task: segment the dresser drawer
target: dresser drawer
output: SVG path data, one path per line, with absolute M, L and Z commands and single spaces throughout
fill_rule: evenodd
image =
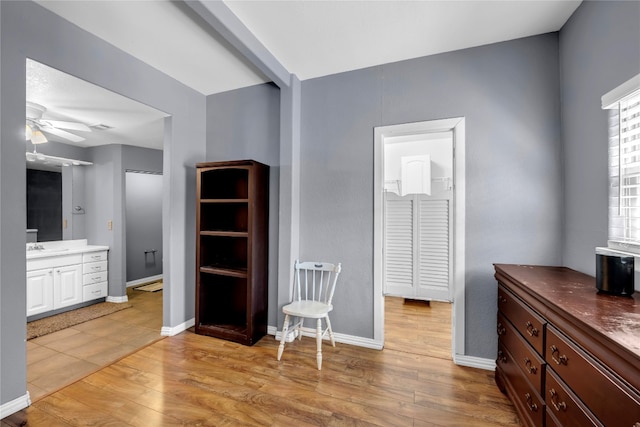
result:
M 545 373 L 545 362 L 527 342 L 522 337 L 505 317 L 499 313 L 498 316 L 498 331 L 499 339 L 509 351 L 513 357 L 515 362 L 520 368 L 525 376 L 531 383 L 539 394 L 543 396 L 543 380 Z
M 512 323 L 521 334 L 536 350 L 542 356 L 544 349 L 544 327 L 546 323 L 541 317 L 536 314 L 527 306 L 509 291 L 500 285 L 498 289 L 498 308 Z
M 108 286 L 107 282 L 102 282 L 94 284 L 91 285 L 83 286 L 83 302 L 89 301 L 95 299 L 107 297 L 108 291 Z
M 95 273 L 98 272 L 107 271 L 108 266 L 108 262 L 106 261 L 98 261 L 96 262 L 92 262 L 84 263 L 83 266 L 83 274 Z
M 543 400 L 540 396 L 527 380 L 523 373 L 517 365 L 514 358 L 508 350 L 503 345 L 499 343 L 497 366 L 506 382 L 505 386 L 508 394 L 520 414 L 521 418 L 526 419 L 525 425 L 539 427 L 544 425 L 544 419 L 545 405 Z
M 550 370 L 546 374 L 546 393 L 545 398 L 547 405 L 547 413 L 552 413 L 560 425 L 564 427 L 586 427 L 590 426 L 599 427 L 604 427 L 590 412 L 572 392 L 568 390 L 559 378 Z
M 83 275 L 83 285 L 89 285 L 101 282 L 106 282 L 108 277 L 108 273 L 105 271 L 102 272 Z
M 633 426 L 640 421 L 640 396 L 638 392 L 630 389 L 595 360 L 577 347 L 573 342 L 552 326 L 547 326 L 547 340 L 545 352 L 545 359 L 548 365 L 547 371 L 553 369 L 564 382 L 582 401 L 603 424 L 609 426 Z
M 83 254 L 83 262 L 85 263 L 99 261 L 107 261 L 108 259 L 108 251 L 104 251 L 92 252 L 88 252 Z

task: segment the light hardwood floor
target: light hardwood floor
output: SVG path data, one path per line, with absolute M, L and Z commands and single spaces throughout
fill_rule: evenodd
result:
M 50 393 L 58 390 L 157 340 L 162 338 L 160 332 L 162 325 L 162 291 L 152 293 L 148 292 L 136 291 L 130 288 L 127 293 L 132 307 L 112 314 L 108 316 L 102 317 L 47 335 L 27 341 L 27 388 L 33 402 Z
M 323 371 L 316 370 L 314 340 L 306 337 L 287 345 L 281 361 L 276 361 L 277 343 L 272 336 L 265 337 L 252 348 L 188 332 L 157 341 L 70 385 L 37 401 L 30 407 L 2 421 L 2 425 L 57 426 L 98 425 L 171 426 L 176 425 L 223 426 L 368 426 L 520 426 L 512 404 L 498 391 L 493 379 L 493 372 L 457 366 L 450 359 L 450 306 L 430 305 L 386 298 L 386 347 L 382 352 L 338 343 L 335 348 L 323 344 Z M 436 338 L 428 339 L 428 331 Z M 449 347 L 441 351 L 440 345 Z

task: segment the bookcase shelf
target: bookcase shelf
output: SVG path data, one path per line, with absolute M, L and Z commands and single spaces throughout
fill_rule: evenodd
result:
M 197 236 L 196 253 L 197 261 L 196 284 L 196 333 L 234 341 L 251 346 L 266 334 L 267 304 L 268 222 L 268 195 L 269 167 L 251 160 L 241 161 L 198 163 L 197 168 Z

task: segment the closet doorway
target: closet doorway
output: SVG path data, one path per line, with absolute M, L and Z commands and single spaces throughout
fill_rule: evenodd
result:
M 451 352 L 454 359 L 456 354 L 464 355 L 464 118 L 448 119 L 388 126 L 375 128 L 374 203 L 374 339 L 384 345 L 385 296 L 405 298 L 412 300 L 453 302 L 451 321 Z
M 125 184 L 126 192 L 126 275 L 127 287 L 135 286 L 141 284 L 161 280 L 163 271 L 162 260 L 162 200 L 163 180 L 162 173 L 149 171 L 127 170 Z

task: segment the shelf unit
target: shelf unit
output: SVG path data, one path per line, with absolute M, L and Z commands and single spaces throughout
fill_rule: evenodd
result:
M 267 310 L 268 226 L 268 201 L 269 167 L 253 160 L 197 163 L 197 231 L 196 256 L 197 263 L 196 280 L 196 333 L 225 339 L 247 345 L 253 345 L 266 334 Z

